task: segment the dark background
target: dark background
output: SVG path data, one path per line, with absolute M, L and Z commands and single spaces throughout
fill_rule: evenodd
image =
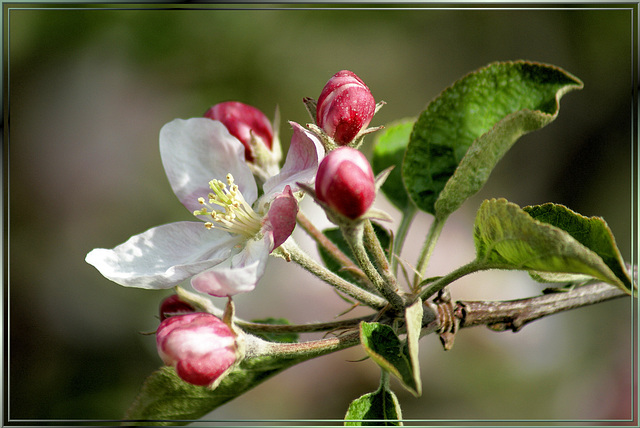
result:
M 6 154 L 9 168 L 8 229 L 8 408 L 11 419 L 120 419 L 144 380 L 160 363 L 153 336 L 139 333 L 155 331 L 157 306 L 168 292 L 126 289 L 108 281 L 83 260 L 92 247 L 112 247 L 157 224 L 192 218 L 172 194 L 157 152 L 160 126 L 173 119 L 200 116 L 212 104 L 232 99 L 257 106 L 271 118 L 277 104 L 282 117 L 281 134 L 286 149 L 291 133 L 287 120 L 309 122 L 301 97 L 317 97 L 331 74 L 350 68 L 366 82 L 377 101 L 387 101 L 371 126 L 418 114 L 433 97 L 464 74 L 494 61 L 525 59 L 558 65 L 585 81 L 584 89 L 564 96 L 557 121 L 521 139 L 499 164 L 486 187 L 450 218 L 431 262 L 429 275 L 443 274 L 473 259 L 472 224 L 475 211 L 484 198 L 503 197 L 521 205 L 557 202 L 585 215 L 605 217 L 626 260 L 631 256 L 631 175 L 633 15 L 631 9 L 594 7 L 506 9 L 415 7 L 399 10 L 362 8 L 354 11 L 335 6 L 278 10 L 236 5 L 233 10 L 207 5 L 180 10 L 164 5 L 140 9 L 121 4 L 117 7 L 6 8 L 9 136 Z M 421 341 L 423 397 L 416 399 L 392 382 L 407 419 L 626 419 L 631 417 L 632 357 L 631 300 L 622 299 L 540 320 L 517 334 L 492 332 L 478 328 L 460 332 L 453 349 L 445 353 L 433 335 Z M 210 414 L 212 419 L 342 419 L 350 401 L 376 388 L 380 376 L 373 361 L 355 362 L 365 355 L 357 347 L 297 366 Z M 274 259 L 256 291 L 236 298 L 239 315 L 244 318 L 285 317 L 296 323 L 330 320 L 347 307 L 330 289 L 298 268 Z M 452 285 L 453 299 L 507 299 L 538 294 L 541 287 L 522 272 L 477 273 Z M 424 213 L 415 221 L 403 257 L 413 264 L 431 219 Z M 329 223 L 308 200 L 303 206 L 320 225 Z M 396 215 L 395 209 L 379 199 L 378 206 Z

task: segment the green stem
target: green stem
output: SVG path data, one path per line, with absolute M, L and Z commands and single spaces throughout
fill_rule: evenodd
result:
M 389 378 L 390 380 L 389 372 L 386 370 L 381 368 L 381 373 L 379 391 L 382 391 L 389 390 Z
M 361 321 L 370 322 L 376 318 L 377 314 L 374 314 L 361 317 L 338 321 L 318 323 L 300 324 L 266 324 L 243 321 L 235 321 L 238 326 L 249 332 L 287 333 L 309 333 L 344 329 L 353 328 L 359 325 Z
M 394 240 L 392 254 L 392 271 L 393 275 L 397 275 L 399 259 L 408 231 L 417 212 L 417 208 L 413 205 L 404 212 Z
M 381 245 L 370 220 L 364 221 L 364 237 L 363 241 L 366 249 L 373 255 L 374 261 L 383 279 L 393 290 L 397 290 L 397 280 L 391 270 L 387 256 Z
M 424 301 L 441 290 L 449 284 L 462 277 L 471 273 L 477 272 L 477 271 L 489 269 L 489 267 L 475 260 L 430 283 L 420 292 L 420 298 Z
M 366 289 L 371 290 L 371 285 L 368 279 L 362 270 L 357 267 L 353 261 L 332 242 L 318 229 L 313 224 L 303 213 L 302 211 L 299 211 L 297 215 L 297 222 L 309 236 L 315 240 L 317 244 L 323 248 L 346 270 L 347 270 L 357 277 L 357 281 Z
M 360 337 L 359 330 L 345 335 L 338 337 L 298 343 L 285 343 L 267 342 L 268 348 L 263 350 L 271 356 L 277 357 L 310 359 L 345 349 L 360 344 Z
M 275 251 L 279 252 L 286 259 L 290 259 L 315 276 L 334 287 L 338 290 L 350 296 L 363 304 L 376 309 L 383 309 L 386 305 L 386 301 L 379 296 L 375 295 L 352 284 L 321 265 L 302 250 L 298 246 L 293 240 L 288 240 L 277 249 Z
M 345 226 L 341 227 L 345 239 L 349 245 L 354 256 L 358 264 L 368 277 L 376 288 L 387 300 L 392 307 L 397 310 L 402 310 L 404 307 L 404 303 L 401 297 L 395 291 L 391 284 L 387 283 L 376 269 L 366 252 L 363 242 L 363 223 L 357 223 L 350 226 Z
M 418 259 L 416 270 L 416 275 L 414 278 L 414 288 L 416 288 L 417 284 L 424 278 L 430 257 L 434 250 L 437 241 L 441 233 L 446 221 L 446 217 L 442 219 L 435 217 L 430 227 L 423 247 Z

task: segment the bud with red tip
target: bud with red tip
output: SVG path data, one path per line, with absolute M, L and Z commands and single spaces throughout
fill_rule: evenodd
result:
M 231 367 L 235 364 L 238 357 L 238 347 L 235 333 L 223 321 L 211 314 L 202 312 L 197 312 L 170 317 L 162 321 L 156 332 L 156 340 L 158 352 L 163 361 L 168 365 L 174 366 L 179 377 L 189 383 L 204 386 L 210 386 Z
M 375 112 L 376 106 L 375 101 L 369 89 L 363 81 L 351 71 L 343 70 L 331 77 L 323 89 L 317 102 L 316 117 L 316 124 L 339 145 L 347 145 L 357 137 L 369 124 Z
M 259 110 L 252 106 L 235 101 L 230 101 L 217 104 L 208 109 L 204 115 L 205 117 L 222 122 L 231 134 L 239 140 L 245 147 L 245 157 L 248 162 L 253 162 L 255 158 L 252 147 L 252 137 L 261 142 L 270 151 L 273 147 L 274 133 L 273 128 L 267 117 Z
M 315 183 L 316 198 L 341 214 L 351 219 L 355 219 L 363 215 L 372 205 L 376 195 L 375 180 L 370 164 L 364 155 L 358 150 L 348 147 L 341 147 L 330 152 L 322 161 L 319 166 Z

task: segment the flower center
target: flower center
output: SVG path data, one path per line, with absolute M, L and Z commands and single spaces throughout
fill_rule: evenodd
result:
M 215 228 L 224 230 L 231 233 L 243 235 L 248 238 L 255 236 L 261 229 L 262 219 L 245 200 L 237 185 L 234 182 L 233 176 L 230 173 L 226 175 L 227 183 L 214 179 L 209 182 L 209 186 L 212 191 L 208 194 L 206 199 L 200 196 L 197 201 L 204 207 L 193 212 L 194 216 L 205 215 L 210 216 L 213 221 L 204 224 L 207 229 Z

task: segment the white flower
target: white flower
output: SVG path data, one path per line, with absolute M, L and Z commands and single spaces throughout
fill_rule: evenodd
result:
M 279 173 L 264 182 L 262 196 L 258 199 L 258 189 L 253 175 L 245 160 L 244 147 L 241 142 L 231 135 L 222 123 L 208 118 L 194 118 L 186 120 L 177 119 L 165 125 L 160 132 L 160 152 L 165 171 L 174 192 L 183 205 L 201 221 L 181 221 L 152 228 L 131 238 L 113 249 L 94 249 L 86 257 L 87 262 L 95 267 L 107 278 L 123 286 L 151 289 L 170 288 L 189 278 L 195 290 L 215 296 L 223 297 L 252 290 L 264 272 L 269 254 L 290 236 L 295 226 L 298 203 L 293 193 L 301 191 L 297 183 L 313 184 L 318 165 L 324 154 L 319 138 L 292 121 L 293 135 L 285 163 Z

